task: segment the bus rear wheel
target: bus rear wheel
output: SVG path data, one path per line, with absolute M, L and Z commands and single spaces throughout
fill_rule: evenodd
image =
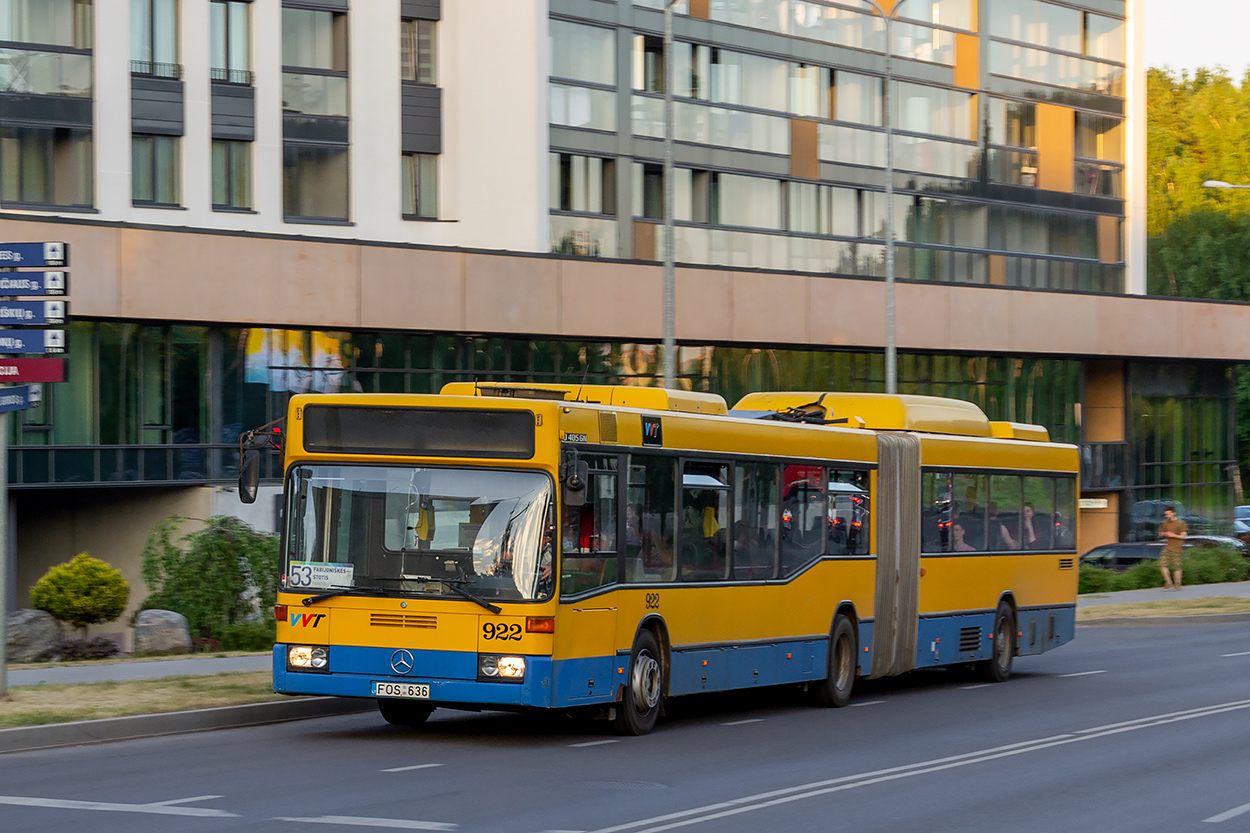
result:
M 644 629 L 637 635 L 631 654 L 627 678 L 622 699 L 617 710 L 617 727 L 621 733 L 631 735 L 644 735 L 651 731 L 659 715 L 663 688 L 663 674 L 659 647 L 653 632 Z
M 1016 629 L 1015 616 L 1010 606 L 1004 602 L 999 604 L 995 614 L 993 629 L 993 635 L 990 659 L 979 662 L 973 666 L 976 676 L 988 682 L 1002 682 L 1007 680 L 1011 673 L 1015 651 Z
M 393 725 L 411 727 L 418 726 L 426 722 L 434 710 L 434 706 L 428 704 L 395 699 L 378 699 L 379 711 L 386 722 Z
M 827 674 L 826 678 L 816 683 L 812 693 L 816 704 L 825 707 L 841 707 L 847 704 L 851 696 L 856 674 L 857 651 L 853 625 L 846 616 L 839 614 L 835 616 L 830 638 Z

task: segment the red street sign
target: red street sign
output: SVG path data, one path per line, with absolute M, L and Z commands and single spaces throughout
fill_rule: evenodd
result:
M 58 358 L 34 358 L 32 359 L 0 359 L 0 383 L 64 382 L 65 378 L 65 360 Z

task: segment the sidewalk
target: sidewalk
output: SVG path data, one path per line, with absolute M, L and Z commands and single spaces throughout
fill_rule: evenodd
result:
M 272 669 L 272 654 L 254 656 L 222 657 L 207 656 L 172 659 L 141 659 L 95 663 L 79 663 L 8 670 L 7 679 L 9 687 L 31 686 L 42 684 L 62 684 L 136 680 L 195 674 L 212 674 L 230 672 L 266 671 Z
M 1133 603 L 1180 599 L 1193 599 L 1207 597 L 1219 597 L 1250 598 L 1250 581 L 1242 582 L 1183 586 L 1179 592 L 1166 591 L 1162 588 L 1123 591 L 1077 596 L 1077 609 L 1091 606 Z

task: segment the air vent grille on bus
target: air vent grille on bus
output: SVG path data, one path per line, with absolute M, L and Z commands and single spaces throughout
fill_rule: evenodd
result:
M 959 649 L 961 653 L 974 652 L 978 651 L 980 647 L 981 635 L 981 629 L 976 627 L 970 627 L 960 629 L 960 645 Z
M 437 617 L 430 615 L 398 614 L 382 613 L 371 613 L 370 618 L 370 626 L 428 629 L 435 629 L 437 625 Z
M 617 423 L 617 414 L 610 412 L 605 412 L 601 411 L 599 414 L 599 423 L 600 441 L 604 443 L 616 443 L 618 440 Z
M 1073 569 L 1075 563 L 1075 559 L 1071 558 L 1061 558 L 1059 562 L 1059 569 L 1064 570 Z

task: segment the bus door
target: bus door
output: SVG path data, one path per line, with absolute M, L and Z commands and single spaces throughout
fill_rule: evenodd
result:
M 868 676 L 872 678 L 900 674 L 915 667 L 918 622 L 921 537 L 920 532 L 920 439 L 916 435 L 881 433 L 878 437 L 877 493 L 874 503 L 877 520 L 877 548 L 874 619 L 871 670 Z

